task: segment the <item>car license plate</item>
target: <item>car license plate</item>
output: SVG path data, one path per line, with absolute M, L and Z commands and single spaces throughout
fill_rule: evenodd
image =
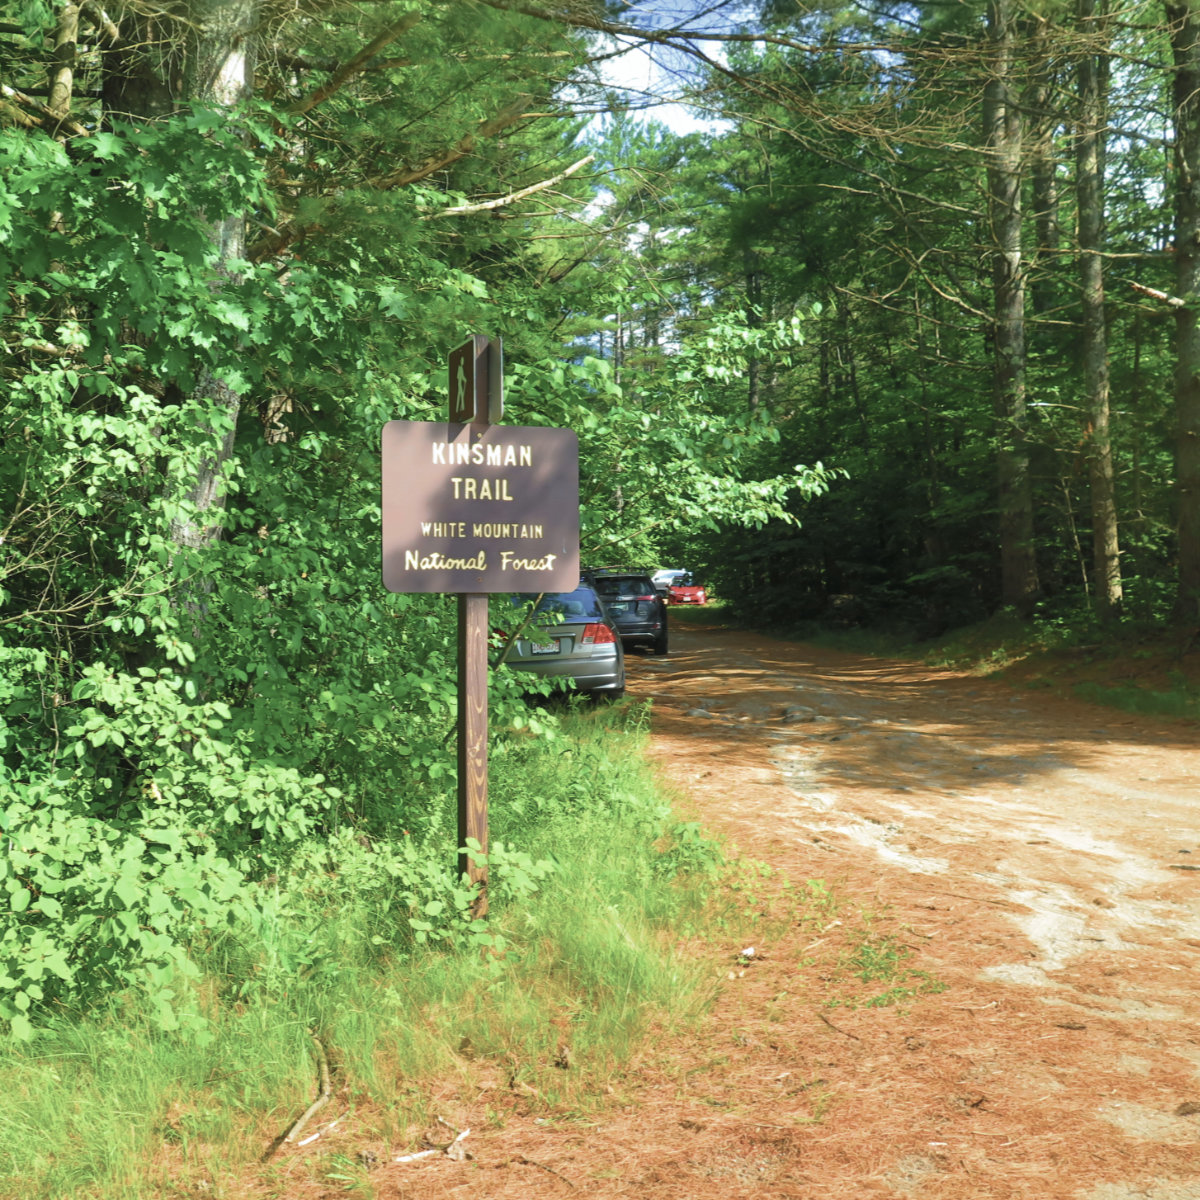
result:
M 610 602 L 606 605 L 610 611 L 614 613 L 623 613 L 629 611 L 631 606 L 629 602 Z
M 557 654 L 560 650 L 560 639 L 555 638 L 548 644 L 531 643 L 530 647 L 532 655 L 540 655 Z

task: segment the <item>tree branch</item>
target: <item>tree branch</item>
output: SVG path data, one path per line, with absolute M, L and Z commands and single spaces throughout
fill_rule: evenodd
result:
M 58 22 L 53 37 L 53 58 L 48 81 L 49 86 L 48 109 L 56 120 L 64 121 L 69 115 L 72 95 L 80 14 L 80 5 L 68 1 L 61 6 Z
M 474 132 L 463 137 L 454 147 L 414 168 L 408 168 L 369 180 L 367 186 L 384 191 L 393 190 L 420 181 L 469 154 L 481 138 L 491 137 L 522 118 L 531 100 L 530 96 L 522 96 L 495 116 L 479 124 Z M 319 228 L 317 223 L 300 224 L 290 220 L 280 223 L 270 235 L 259 239 L 248 248 L 247 256 L 251 262 L 259 262 L 280 253 L 309 233 Z
M 363 71 L 369 61 L 385 47 L 416 25 L 422 18 L 422 13 L 411 10 L 382 31 L 354 57 L 336 69 L 328 80 L 307 97 L 289 106 L 289 111 L 297 115 L 305 113 L 322 103 L 341 88 L 352 78 Z
M 15 123 L 26 129 L 42 129 L 41 122 L 6 100 L 0 100 L 0 115 L 6 116 Z
M 67 118 L 59 117 L 47 107 L 26 94 L 15 89 L 6 84 L 0 83 L 0 94 L 11 103 L 4 106 L 9 111 L 15 113 L 18 105 L 37 113 L 39 117 L 30 117 L 25 113 L 20 113 L 19 123 L 29 128 L 56 129 L 62 126 L 78 136 L 90 136 L 89 131 L 77 122 Z
M 120 29 L 101 5 L 95 0 L 86 0 L 81 9 L 95 24 L 97 28 L 115 44 L 121 40 Z
M 688 41 L 724 44 L 770 44 L 808 53 L 828 53 L 828 47 L 817 43 L 807 43 L 768 31 L 723 33 L 675 25 L 664 29 L 649 29 L 596 16 L 592 5 L 587 8 L 564 5 L 559 9 L 547 8 L 520 0 L 481 0 L 486 6 L 503 12 L 514 13 L 557 24 L 608 34 L 612 36 L 634 38 L 644 43 L 653 43 L 687 50 L 683 42 Z M 863 43 L 855 43 L 855 49 L 865 51 L 888 51 L 895 48 L 891 45 Z
M 495 116 L 479 124 L 474 132 L 465 136 L 452 148 L 439 155 L 432 157 L 418 167 L 399 171 L 371 180 L 370 186 L 388 190 L 418 182 L 468 155 L 475 147 L 479 139 L 491 137 L 513 124 L 525 115 L 532 98 L 524 94 Z
M 1186 300 L 1172 296 L 1165 292 L 1155 289 L 1134 281 L 1127 281 L 1129 285 L 1134 291 L 1160 301 L 1175 309 L 1185 307 Z
M 428 215 L 423 219 L 427 220 L 440 217 L 465 215 L 498 209 L 515 203 L 533 194 L 551 188 L 595 160 L 595 154 L 589 154 L 553 177 L 519 190 L 503 197 L 489 201 L 450 207 Z

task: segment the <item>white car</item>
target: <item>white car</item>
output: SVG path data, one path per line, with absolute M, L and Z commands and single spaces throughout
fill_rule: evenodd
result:
M 657 570 L 650 576 L 657 592 L 664 595 L 670 586 L 681 578 L 691 573 L 685 569 L 670 568 Z

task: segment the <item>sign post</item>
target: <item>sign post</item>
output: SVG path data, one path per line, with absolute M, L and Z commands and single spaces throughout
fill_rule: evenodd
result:
M 579 579 L 578 442 L 573 430 L 499 425 L 503 411 L 501 343 L 478 334 L 449 354 L 449 423 L 389 421 L 382 430 L 382 574 L 385 587 L 394 592 L 457 593 L 458 721 L 458 824 L 459 870 L 477 887 L 472 914 L 483 917 L 487 910 L 487 868 L 473 861 L 465 848 L 473 840 L 486 855 L 488 843 L 488 596 L 492 593 L 537 593 L 575 589 Z
M 457 658 L 458 680 L 457 728 L 457 828 L 460 877 L 466 875 L 475 889 L 471 916 L 481 919 L 488 911 L 487 865 L 476 862 L 468 848 L 474 842 L 485 856 L 488 849 L 488 593 L 471 591 L 457 594 Z M 476 334 L 449 357 L 449 422 L 470 423 L 484 430 L 502 416 L 502 360 L 499 340 Z
M 458 593 L 458 636 L 457 807 L 458 817 L 459 873 L 468 877 L 476 889 L 471 911 L 475 918 L 487 914 L 487 866 L 473 860 L 467 848 L 472 839 L 486 855 L 488 844 L 488 595 L 484 593 Z

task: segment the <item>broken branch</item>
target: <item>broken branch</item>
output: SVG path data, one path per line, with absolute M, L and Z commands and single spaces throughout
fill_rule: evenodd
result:
M 425 219 L 465 215 L 497 209 L 513 204 L 533 194 L 551 188 L 595 160 L 595 154 L 589 154 L 553 177 L 494 200 L 472 204 L 450 207 L 428 215 Z
M 1183 299 L 1172 296 L 1165 292 L 1155 289 L 1134 281 L 1129 281 L 1129 285 L 1134 291 L 1160 301 L 1174 308 L 1184 307 L 1187 302 Z
M 821 1012 L 818 1009 L 816 1014 L 822 1022 L 826 1024 L 829 1028 L 842 1035 L 857 1041 L 862 1041 L 858 1036 L 835 1025 Z
M 315 1114 L 330 1101 L 332 1093 L 330 1075 L 327 1056 L 323 1045 L 316 1035 L 310 1032 L 310 1037 L 315 1045 L 317 1054 L 319 1085 L 320 1091 L 318 1096 L 303 1114 L 295 1121 L 282 1140 L 285 1143 L 293 1141 Z
M 0 94 L 13 103 L 3 106 L 10 111 L 20 111 L 16 106 L 34 110 L 39 118 L 20 119 L 20 123 L 31 128 L 45 128 L 49 125 L 55 129 L 61 126 L 77 135 L 86 137 L 90 135 L 89 131 L 77 122 L 71 119 L 58 116 L 47 107 L 26 94 L 17 90 L 6 84 L 0 84 Z M 28 114 L 22 113 L 22 118 L 28 118 Z

